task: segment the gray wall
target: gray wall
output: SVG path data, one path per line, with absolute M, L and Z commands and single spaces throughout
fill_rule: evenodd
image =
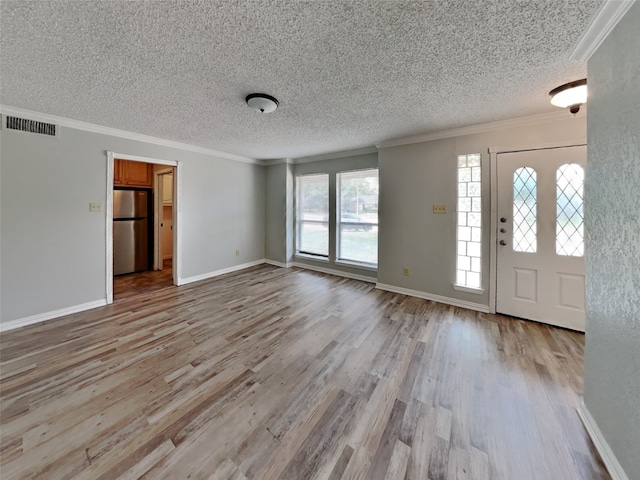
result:
M 265 201 L 266 213 L 265 238 L 265 259 L 285 264 L 291 261 L 293 253 L 293 214 L 293 165 L 285 163 L 266 167 L 266 197 Z
M 369 154 L 364 154 L 298 164 L 294 165 L 294 176 L 317 173 L 325 173 L 329 174 L 329 185 L 330 199 L 329 203 L 330 223 L 335 226 L 336 216 L 336 198 L 335 193 L 336 177 L 336 173 L 345 171 L 374 168 L 378 168 L 378 157 L 377 153 L 371 153 Z M 317 261 L 306 257 L 296 256 L 295 261 L 299 263 L 322 268 L 327 268 L 353 274 L 369 277 L 375 280 L 376 272 L 369 269 L 348 266 L 335 263 L 336 253 L 336 239 L 335 235 L 330 235 L 329 240 L 329 255 L 331 259 L 329 262 Z M 292 231 L 295 227 L 293 221 L 291 225 Z
M 106 151 L 183 161 L 182 243 L 183 279 L 264 258 L 265 178 L 264 167 L 68 128 L 62 128 L 58 138 L 1 130 L 0 135 L 1 182 L 0 203 L 2 224 L 0 242 L 0 278 L 2 289 L 0 321 L 4 322 L 98 300 L 105 299 L 106 213 L 89 213 L 89 202 L 106 203 Z M 235 256 L 235 249 L 240 249 L 240 257 Z
M 380 225 L 378 279 L 379 283 L 488 306 L 490 219 L 490 164 L 489 147 L 523 147 L 545 145 L 567 141 L 586 141 L 586 122 L 584 113 L 574 118 L 567 111 L 566 118 L 533 126 L 513 128 L 381 149 L 378 153 L 380 173 Z M 457 154 L 481 153 L 483 173 L 483 239 L 483 295 L 454 290 L 456 242 L 455 220 L 457 169 Z M 432 204 L 447 204 L 447 214 L 432 214 Z M 403 276 L 402 267 L 410 268 L 410 276 Z
M 640 35 L 640 2 L 636 2 L 622 19 L 589 61 L 588 165 L 586 179 L 587 311 L 584 402 L 630 480 L 640 478 L 640 188 Z

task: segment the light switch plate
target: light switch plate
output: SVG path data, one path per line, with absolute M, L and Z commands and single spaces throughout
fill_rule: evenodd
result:
M 447 210 L 446 209 L 446 205 L 444 204 L 434 204 L 433 207 L 433 213 L 436 214 L 446 214 Z
M 90 203 L 90 212 L 102 212 L 103 210 L 103 204 L 101 203 Z

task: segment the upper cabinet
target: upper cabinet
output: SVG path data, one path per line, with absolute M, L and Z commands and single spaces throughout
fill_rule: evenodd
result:
M 153 186 L 153 165 L 151 164 L 140 162 L 115 159 L 114 164 L 114 185 L 119 186 L 126 186 L 152 188 Z

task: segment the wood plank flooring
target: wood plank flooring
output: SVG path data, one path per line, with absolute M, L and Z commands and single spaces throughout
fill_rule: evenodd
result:
M 150 270 L 142 272 L 116 276 L 113 281 L 114 301 L 119 301 L 126 298 L 152 293 L 173 285 L 172 270 L 172 259 L 163 260 L 163 270 Z
M 263 265 L 183 287 L 171 287 L 118 301 L 114 305 L 5 333 L 1 339 L 1 475 L 3 480 L 32 478 L 125 479 L 411 479 L 534 480 L 609 479 L 576 413 L 582 390 L 583 334 L 498 316 L 478 313 L 375 289 L 372 284 L 301 270 Z

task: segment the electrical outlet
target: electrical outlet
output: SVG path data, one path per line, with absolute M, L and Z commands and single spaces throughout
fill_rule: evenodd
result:
M 236 256 L 239 256 L 240 254 L 240 250 L 236 250 L 235 253 Z
M 433 213 L 436 214 L 446 214 L 447 209 L 445 204 L 434 204 L 433 207 Z
M 90 203 L 90 212 L 102 212 L 103 210 L 103 204 L 101 203 Z
M 403 267 L 403 275 L 406 276 L 410 276 L 410 271 L 408 267 Z

